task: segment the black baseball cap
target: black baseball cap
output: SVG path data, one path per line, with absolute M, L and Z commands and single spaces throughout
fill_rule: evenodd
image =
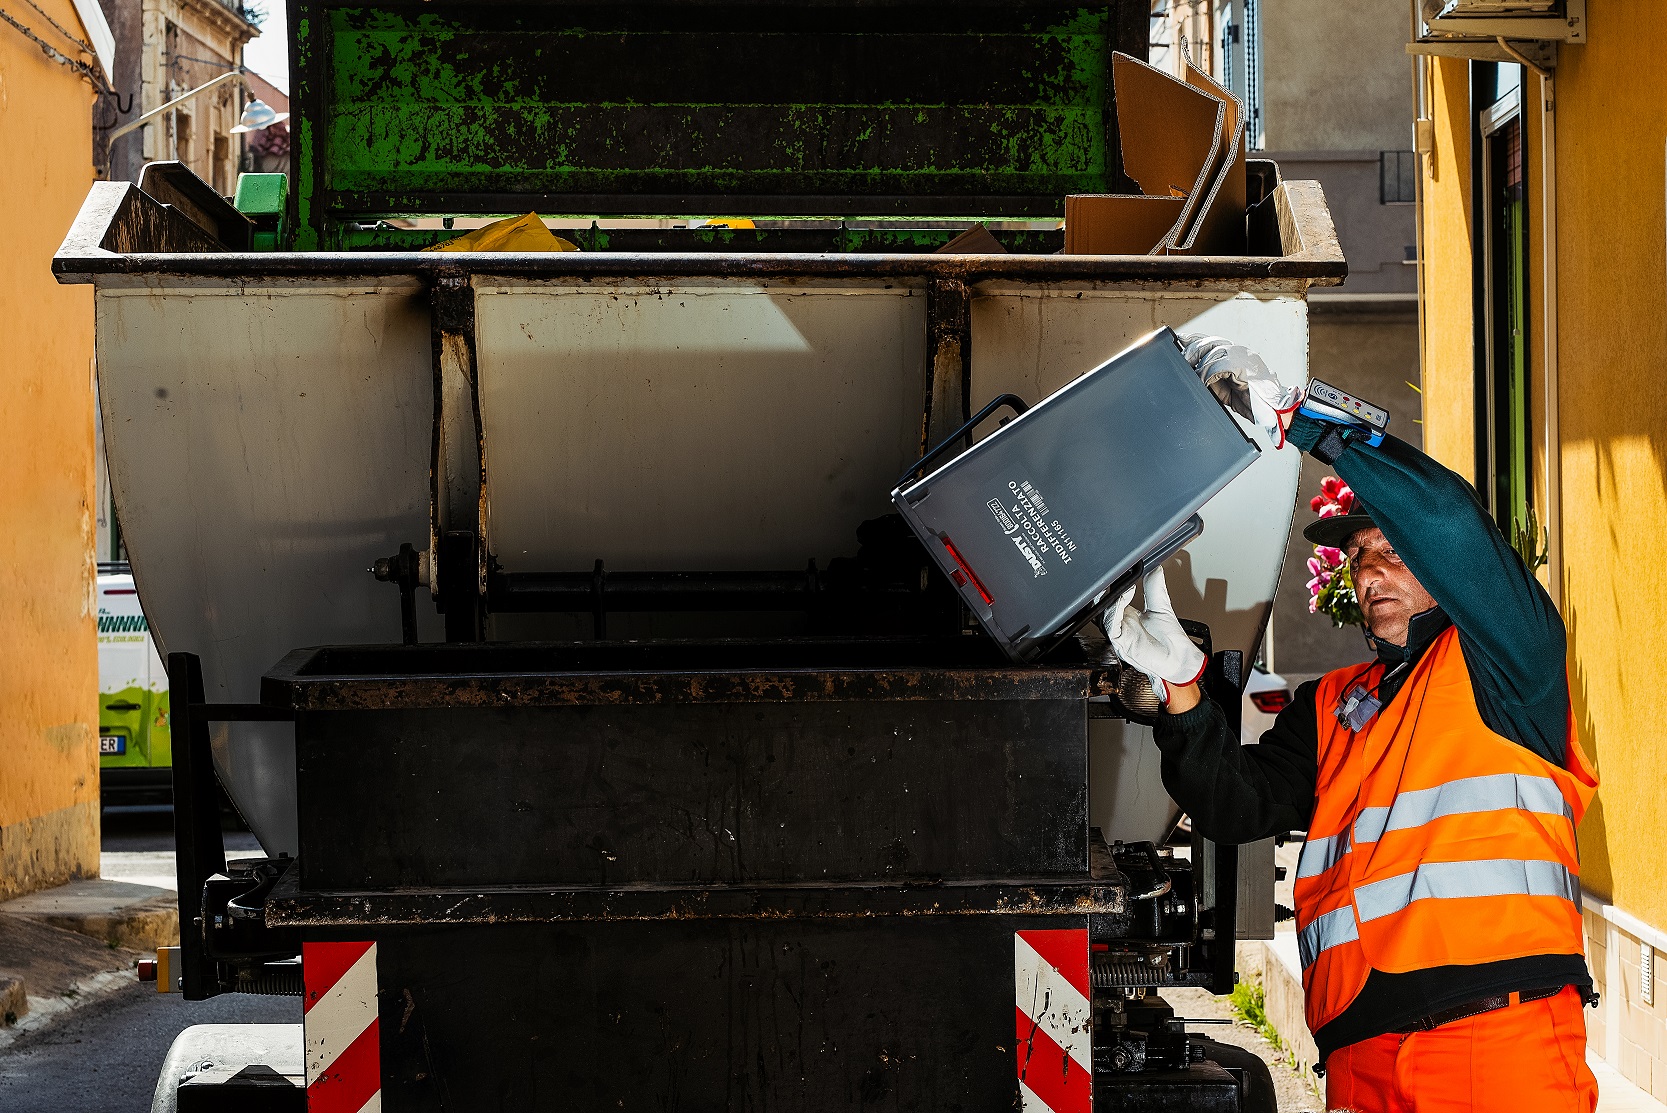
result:
M 1365 511 L 1364 504 L 1357 499 L 1350 513 L 1321 518 L 1305 527 L 1302 535 L 1313 545 L 1342 549 L 1353 535 L 1360 530 L 1377 528 L 1369 513 Z

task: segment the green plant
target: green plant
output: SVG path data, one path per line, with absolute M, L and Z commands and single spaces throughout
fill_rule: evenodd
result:
M 1527 526 L 1513 516 L 1511 527 L 1510 543 L 1531 573 L 1546 564 L 1549 558 L 1549 529 L 1540 526 L 1535 510 L 1531 506 L 1527 511 Z
M 1240 1020 L 1276 1047 L 1283 1047 L 1282 1039 L 1267 1017 L 1265 1009 L 1265 991 L 1261 985 L 1242 981 L 1233 988 L 1229 1000 L 1229 1005 Z
M 1311 611 L 1326 614 L 1337 628 L 1352 626 L 1364 626 L 1365 622 L 1363 613 L 1359 605 L 1346 559 L 1328 567 L 1330 578 L 1319 587 L 1311 601 Z M 1318 551 L 1316 559 L 1323 559 Z
M 1294 1069 L 1300 1070 L 1298 1056 L 1295 1047 L 1282 1037 L 1266 1014 L 1266 999 L 1262 984 L 1240 981 L 1233 989 L 1229 997 L 1229 1004 L 1239 1021 L 1252 1029 L 1278 1051 L 1281 1057 Z M 1311 1072 L 1301 1071 L 1310 1090 L 1319 1095 L 1317 1080 Z
M 1406 386 L 1407 386 L 1418 395 L 1422 396 L 1422 391 L 1420 387 L 1409 380 L 1404 380 Z M 1418 425 L 1423 425 L 1422 418 L 1413 420 L 1413 424 Z

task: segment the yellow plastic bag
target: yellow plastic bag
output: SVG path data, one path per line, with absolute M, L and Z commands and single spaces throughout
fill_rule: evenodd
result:
M 520 217 L 503 219 L 422 250 L 432 252 L 506 251 L 535 252 L 578 251 L 577 245 L 550 232 L 536 213 L 529 213 Z

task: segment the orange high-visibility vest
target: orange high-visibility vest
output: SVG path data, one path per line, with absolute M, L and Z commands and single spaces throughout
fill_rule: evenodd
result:
M 1571 713 L 1563 769 L 1488 728 L 1481 718 L 1455 628 L 1438 635 L 1394 698 L 1358 733 L 1337 720 L 1333 710 L 1357 683 L 1371 690 L 1385 673 L 1382 663 L 1333 671 L 1317 685 L 1318 773 L 1315 810 L 1299 862 L 1295 891 L 1307 1021 L 1313 1032 L 1342 1014 L 1360 992 L 1372 970 L 1399 973 L 1446 965 L 1471 965 L 1531 956 L 1584 953 L 1575 828 L 1596 790 L 1597 777 L 1574 736 Z

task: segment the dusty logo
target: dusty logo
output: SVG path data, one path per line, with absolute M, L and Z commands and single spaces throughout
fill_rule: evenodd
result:
M 1008 514 L 998 499 L 991 499 L 987 505 L 1006 534 L 1011 534 L 1017 531 L 1019 527 Z
M 1047 570 L 1029 544 L 1021 537 L 1015 537 L 1011 539 L 1032 568 L 1034 577 L 1039 577 L 1045 575 Z

